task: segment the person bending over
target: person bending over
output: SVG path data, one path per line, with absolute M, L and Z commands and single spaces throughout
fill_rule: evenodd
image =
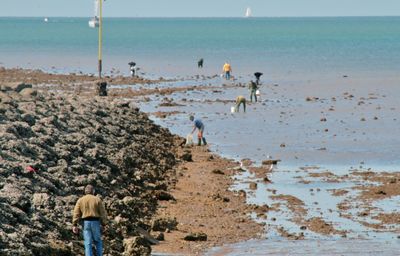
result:
M 191 133 L 193 134 L 197 128 L 198 132 L 198 146 L 201 146 L 201 142 L 203 142 L 203 145 L 207 145 L 206 138 L 205 140 L 204 133 L 204 126 L 203 122 L 199 119 L 194 119 L 194 116 L 190 116 L 190 119 L 193 123 L 193 129 Z
M 243 104 L 243 111 L 246 112 L 246 101 L 245 97 L 240 95 L 240 97 L 239 95 L 236 99 L 236 107 L 235 107 L 237 112 L 239 112 L 240 105 Z

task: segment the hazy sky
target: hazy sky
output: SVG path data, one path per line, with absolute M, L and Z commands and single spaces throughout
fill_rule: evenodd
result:
M 195 0 L 107 0 L 104 4 L 104 16 L 139 17 L 235 17 L 244 16 L 246 7 L 251 7 L 253 16 L 363 16 L 395 16 L 400 15 L 400 0 Z M 94 7 L 93 0 L 0 0 L 0 16 L 87 16 L 92 16 Z

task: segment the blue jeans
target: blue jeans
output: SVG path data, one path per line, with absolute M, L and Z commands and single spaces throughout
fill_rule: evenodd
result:
M 102 256 L 103 246 L 103 244 L 101 238 L 100 221 L 96 220 L 84 220 L 84 224 L 83 233 L 84 238 L 85 256 L 93 256 L 92 243 L 94 243 L 96 248 L 97 256 Z
M 230 71 L 226 71 L 225 74 L 225 78 L 226 80 L 230 80 Z

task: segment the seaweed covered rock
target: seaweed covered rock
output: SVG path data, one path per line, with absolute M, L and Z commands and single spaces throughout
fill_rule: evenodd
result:
M 134 228 L 140 226 L 151 226 L 150 219 L 157 206 L 158 199 L 155 195 L 168 187 L 166 177 L 172 173 L 176 161 L 174 147 L 175 138 L 168 130 L 156 125 L 143 113 L 128 104 L 117 103 L 105 98 L 81 98 L 74 96 L 59 96 L 42 93 L 38 95 L 29 88 L 17 87 L 26 97 L 8 88 L 2 92 L 2 100 L 0 107 L 0 255 L 80 255 L 83 251 L 83 242 L 71 232 L 72 210 L 78 198 L 83 195 L 84 186 L 88 184 L 94 185 L 97 193 L 104 201 L 109 217 L 110 223 L 103 237 L 107 244 L 106 255 L 149 255 L 151 250 L 149 244 L 141 241 L 140 235 Z

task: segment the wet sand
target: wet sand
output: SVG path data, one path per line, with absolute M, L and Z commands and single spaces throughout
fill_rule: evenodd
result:
M 267 85 L 266 89 L 270 90 L 268 97 L 258 104 L 250 104 L 248 114 L 229 115 L 227 111 L 238 93 L 246 93 L 246 89 L 240 81 L 229 82 L 225 85 L 215 78 L 205 81 L 189 80 L 184 83 L 159 81 L 152 83 L 133 82 L 133 86 L 111 87 L 110 94 L 119 97 L 127 98 L 135 102 L 146 112 L 152 114 L 155 121 L 184 137 L 190 126 L 186 115 L 195 112 L 202 112 L 207 125 L 211 150 L 237 159 L 251 157 L 252 163 L 242 162 L 243 172 L 225 172 L 227 168 L 217 167 L 225 174 L 220 176 L 211 173 L 218 164 L 208 160 L 206 152 L 194 150 L 194 163 L 183 163 L 177 171 L 181 174 L 172 193 L 178 201 L 166 203 L 158 212 L 159 216 L 177 217 L 179 230 L 164 234 L 166 239 L 154 250 L 167 253 L 201 254 L 208 248 L 260 236 L 259 227 L 266 225 L 264 236 L 273 241 L 288 240 L 300 241 L 290 246 L 292 253 L 315 241 L 331 246 L 331 239 L 337 241 L 331 249 L 338 248 L 334 253 L 348 252 L 353 255 L 362 255 L 353 251 L 359 247 L 368 248 L 368 243 L 362 243 L 364 239 L 377 239 L 378 247 L 388 243 L 387 253 L 396 248 L 395 242 L 399 230 L 398 219 L 398 198 L 399 194 L 397 161 L 394 157 L 398 149 L 396 141 L 398 130 L 392 130 L 398 120 L 395 115 L 397 90 L 392 83 L 378 90 L 374 80 L 360 88 L 357 79 L 337 78 L 342 84 L 319 91 L 315 91 L 315 84 L 306 85 L 300 89 L 294 84 Z M 227 234 L 216 232 L 207 220 L 214 219 L 208 214 L 232 201 L 234 193 L 226 190 L 229 188 L 247 195 L 229 207 L 238 207 L 241 215 L 248 214 L 262 225 L 249 231 L 239 223 L 240 236 L 229 236 L 233 230 L 221 228 Z M 208 255 L 248 255 L 248 248 L 252 248 L 252 254 L 257 255 L 271 245 L 260 240 L 224 247 L 210 251 Z M 184 242 L 181 237 L 191 232 L 205 232 L 209 240 L 205 242 Z M 270 156 L 283 160 L 270 169 L 260 168 L 260 162 Z M 187 209 L 191 200 L 191 196 L 201 204 L 207 205 L 205 214 L 198 214 L 203 208 Z M 240 121 L 246 122 L 253 129 L 225 129 Z M 253 144 L 250 149 L 248 142 L 233 143 L 228 139 L 234 137 L 248 138 Z M 278 242 L 274 245 L 275 253 L 287 252 L 285 245 Z M 257 115 L 265 118 L 262 128 L 255 122 Z M 391 172 L 382 172 L 381 163 L 387 163 Z M 225 221 L 237 226 L 237 215 Z M 261 133 L 271 135 L 269 140 L 257 139 Z M 328 253 L 320 248 L 314 250 L 314 255 Z M 237 163 L 220 161 L 228 166 L 237 167 Z M 357 239 L 353 244 L 347 242 L 346 238 Z M 215 185 L 217 189 L 210 193 L 205 193 Z M 245 202 L 258 206 L 245 206 Z M 326 166 L 318 166 L 320 160 Z M 229 202 L 224 202 L 224 197 L 229 198 Z
M 181 145 L 175 148 L 177 154 L 181 159 L 185 159 L 184 155 L 188 154 L 192 156 L 192 161 L 182 161 L 173 174 L 169 174 L 170 194 L 165 192 L 161 195 L 155 195 L 160 198 L 157 214 L 152 216 L 145 212 L 144 220 L 153 217 L 153 223 L 165 219 L 176 219 L 177 227 L 173 229 L 161 232 L 153 231 L 152 235 L 158 237 L 162 232 L 165 241 L 154 247 L 155 252 L 176 253 L 186 255 L 197 255 L 212 247 L 262 237 L 264 228 L 262 224 L 257 223 L 250 217 L 249 213 L 260 208 L 259 207 L 246 204 L 246 193 L 230 191 L 230 187 L 233 182 L 232 178 L 234 174 L 241 171 L 237 162 L 219 157 L 209 152 L 208 148 L 195 146 L 187 148 Z M 44 73 L 38 70 L 6 69 L 0 69 L 0 84 L 5 85 L 12 83 L 31 83 L 35 89 L 46 93 L 50 92 L 56 97 L 72 96 L 76 101 L 80 99 L 86 102 L 88 98 L 95 93 L 94 83 L 98 80 L 90 76 L 73 74 L 67 75 L 57 75 Z M 104 105 L 108 98 L 113 101 L 123 98 L 135 97 L 152 94 L 167 94 L 183 90 L 194 90 L 191 88 L 166 89 L 164 93 L 157 89 L 151 90 L 141 89 L 140 87 L 154 82 L 141 79 L 123 78 L 106 78 L 108 82 L 120 84 L 131 83 L 138 87 L 136 91 L 120 94 L 118 89 L 110 90 L 110 97 L 104 99 Z M 202 233 L 206 235 L 206 241 L 184 241 L 184 237 L 194 233 Z M 84 86 L 84 90 L 76 92 L 75 85 Z
M 156 218 L 176 218 L 178 223 L 177 230 L 165 233 L 165 240 L 158 245 L 153 247 L 155 252 L 174 253 L 182 255 L 198 255 L 208 248 L 262 237 L 264 233 L 263 225 L 257 223 L 249 217 L 249 213 L 260 207 L 250 205 L 246 205 L 246 195 L 241 191 L 231 191 L 230 188 L 233 182 L 232 177 L 235 173 L 240 172 L 240 168 L 239 163 L 222 158 L 208 152 L 207 147 L 201 147 L 195 146 L 189 149 L 192 155 L 193 161 L 184 163 L 179 166 L 177 171 L 178 179 L 171 193 L 177 201 L 161 202 Z M 198 242 L 185 241 L 184 237 L 192 233 L 203 233 L 207 235 L 207 240 Z

